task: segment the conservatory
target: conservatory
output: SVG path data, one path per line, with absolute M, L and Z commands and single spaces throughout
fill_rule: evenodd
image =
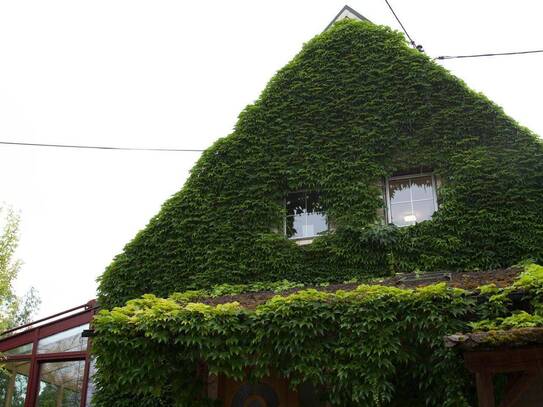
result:
M 96 309 L 95 300 L 88 303 L 3 333 L 0 339 L 0 352 L 3 358 L 3 369 L 0 373 L 0 407 L 28 407 L 32 406 L 53 407 L 85 407 L 90 405 L 93 388 L 89 383 L 93 373 L 93 362 L 90 356 L 90 333 L 89 326 Z

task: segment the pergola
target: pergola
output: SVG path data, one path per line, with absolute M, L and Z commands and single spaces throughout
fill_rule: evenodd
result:
M 445 338 L 446 346 L 457 348 L 462 351 L 466 367 L 475 375 L 479 407 L 533 407 L 543 405 L 543 392 L 536 385 L 541 379 L 543 372 L 543 328 L 521 328 L 516 329 L 452 335 Z M 507 378 L 504 394 L 497 405 L 494 377 L 499 374 L 504 374 Z

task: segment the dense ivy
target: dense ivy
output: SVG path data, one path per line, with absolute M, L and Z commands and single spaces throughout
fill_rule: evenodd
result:
M 340 22 L 305 45 L 300 53 L 272 79 L 258 100 L 241 113 L 234 132 L 205 151 L 182 190 L 169 199 L 144 230 L 140 232 L 106 270 L 100 280 L 100 302 L 107 307 L 124 304 L 126 300 L 151 292 L 164 297 L 173 292 L 225 283 L 288 280 L 300 282 L 339 281 L 366 275 L 382 275 L 395 271 L 450 269 L 487 269 L 509 265 L 526 258 L 543 258 L 543 149 L 538 137 L 506 116 L 501 109 L 421 53 L 408 47 L 402 35 L 382 26 L 352 20 Z M 397 172 L 414 171 L 428 167 L 444 181 L 439 193 L 441 207 L 432 220 L 404 228 L 383 225 L 378 213 L 383 204 L 380 180 Z M 299 247 L 281 234 L 285 210 L 282 202 L 287 192 L 303 189 L 321 190 L 325 207 L 337 230 L 317 239 L 309 246 Z
M 166 300 L 150 294 L 128 302 L 125 307 L 101 312 L 95 320 L 96 335 L 93 346 L 98 358 L 96 406 L 195 406 L 208 404 L 198 390 L 197 367 L 205 362 L 211 372 L 241 379 L 250 371 L 249 380 L 255 380 L 272 372 L 288 379 L 293 387 L 309 382 L 316 386 L 324 400 L 330 400 L 334 406 L 466 406 L 473 395 L 471 375 L 464 370 L 461 357 L 444 346 L 443 337 L 449 333 L 469 331 L 470 326 L 480 329 L 540 326 L 543 322 L 542 314 L 514 313 L 491 302 L 507 302 L 501 294 L 522 290 L 537 310 L 543 285 L 543 267 L 532 265 L 511 288 L 503 289 L 482 287 L 476 296 L 463 290 L 447 288 L 443 283 L 417 289 L 403 289 L 372 285 L 361 285 L 352 291 L 323 292 L 307 289 L 285 296 L 276 296 L 252 310 L 230 303 L 213 306 L 194 302 L 204 294 L 200 291 L 174 294 Z M 473 321 L 482 319 L 486 320 L 477 327 Z M 233 292 L 244 291 L 239 285 Z
M 505 330 L 515 328 L 522 328 L 539 327 L 543 326 L 543 267 L 539 265 L 528 262 L 525 266 L 525 270 L 518 279 L 512 286 L 505 289 L 498 289 L 495 285 L 491 284 L 479 288 L 482 295 L 489 295 L 489 299 L 486 305 L 486 314 L 483 312 L 484 319 L 470 323 L 470 325 L 473 329 L 478 331 Z M 517 291 L 525 291 L 529 292 L 530 306 L 529 313 L 524 310 L 518 310 L 509 315 L 508 309 L 511 307 L 510 293 Z
M 162 300 L 152 295 L 130 301 L 126 307 L 102 313 L 95 321 L 96 337 L 93 347 L 98 356 L 98 391 L 95 400 L 97 406 L 125 406 L 140 405 L 189 406 L 206 405 L 206 401 L 197 395 L 196 365 L 204 360 L 212 373 L 222 373 L 234 378 L 242 378 L 246 368 L 250 368 L 253 381 L 271 371 L 288 378 L 293 386 L 303 382 L 311 382 L 321 390 L 323 396 L 337 406 L 423 405 L 446 406 L 465 406 L 464 393 L 466 382 L 460 359 L 443 348 L 441 337 L 448 332 L 462 330 L 466 325 L 458 319 L 473 307 L 473 303 L 458 292 L 439 286 L 413 291 L 405 291 L 392 288 L 362 286 L 355 291 L 332 294 L 308 290 L 286 297 L 276 297 L 251 312 L 234 303 L 214 306 L 183 302 L 181 296 Z M 419 385 L 418 395 L 413 395 L 411 385 Z

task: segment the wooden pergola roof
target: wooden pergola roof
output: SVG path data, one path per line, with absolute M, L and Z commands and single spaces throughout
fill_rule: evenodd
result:
M 514 407 L 527 389 L 531 386 L 534 381 L 543 371 L 543 328 L 520 328 L 516 329 L 451 335 L 445 338 L 446 346 L 462 349 L 466 367 L 475 374 L 479 407 L 496 407 L 496 402 L 493 379 L 496 374 L 507 374 L 506 392 L 498 407 Z

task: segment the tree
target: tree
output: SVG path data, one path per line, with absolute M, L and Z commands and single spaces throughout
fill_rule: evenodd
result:
M 17 248 L 19 240 L 19 226 L 20 218 L 11 208 L 0 206 L 0 332 L 12 327 L 29 322 L 40 304 L 40 300 L 36 291 L 33 287 L 23 296 L 17 296 L 13 289 L 13 285 L 22 264 L 20 260 L 15 258 L 15 252 Z

